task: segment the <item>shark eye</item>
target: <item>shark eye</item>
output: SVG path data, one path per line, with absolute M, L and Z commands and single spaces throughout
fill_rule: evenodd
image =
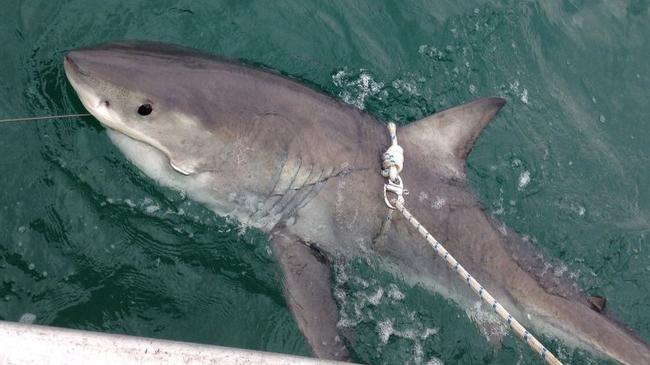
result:
M 146 103 L 141 105 L 140 105 L 137 110 L 138 114 L 144 116 L 146 116 L 152 113 L 153 109 L 152 110 L 152 106 L 150 103 Z

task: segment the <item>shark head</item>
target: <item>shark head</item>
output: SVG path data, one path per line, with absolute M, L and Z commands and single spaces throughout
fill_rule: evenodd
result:
M 72 50 L 65 55 L 64 66 L 66 75 L 86 109 L 108 129 L 110 138 L 132 163 L 159 183 L 186 191 L 193 199 L 206 204 L 218 214 L 232 216 L 243 222 L 254 221 L 256 227 L 269 226 L 291 213 L 314 195 L 320 183 L 355 166 L 360 160 L 356 147 L 354 117 L 360 116 L 358 112 L 349 113 L 349 107 L 344 107 L 327 97 L 279 75 L 180 47 L 152 42 L 119 42 Z M 330 129 L 321 134 L 311 133 L 307 126 L 321 123 L 325 118 L 313 114 L 315 109 L 331 120 Z M 324 102 L 333 109 L 322 108 Z M 372 139 L 379 144 L 383 139 Z
M 166 156 L 171 167 L 180 174 L 189 175 L 198 172 L 204 162 L 199 157 L 198 150 L 207 137 L 204 128 L 200 134 L 196 132 L 201 117 L 196 105 L 192 105 L 189 101 L 199 97 L 195 86 L 181 81 L 185 79 L 178 72 L 192 72 L 192 57 L 184 58 L 188 67 L 179 69 L 177 60 L 184 49 L 168 48 L 164 50 L 151 43 L 147 47 L 140 43 L 136 46 L 130 43 L 113 43 L 91 48 L 84 48 L 71 51 L 66 54 L 64 60 L 65 73 L 86 109 L 105 126 L 131 138 L 151 146 Z M 221 141 L 218 135 L 210 137 L 210 143 L 213 147 Z M 174 76 L 177 82 L 169 83 L 170 76 Z

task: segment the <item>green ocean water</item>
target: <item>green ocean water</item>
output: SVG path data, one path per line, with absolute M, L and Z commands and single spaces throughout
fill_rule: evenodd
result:
M 558 275 L 569 274 L 585 291 L 607 297 L 609 310 L 650 342 L 650 144 L 650 9 L 646 0 L 594 1 L 228 1 L 29 1 L 5 0 L 0 3 L 0 118 L 85 112 L 63 74 L 62 55 L 68 49 L 112 40 L 141 39 L 171 42 L 280 70 L 381 118 L 405 123 L 481 96 L 502 96 L 509 102 L 481 136 L 467 161 L 470 183 L 485 210 L 532 241 L 546 257 L 549 270 Z M 158 186 L 127 161 L 109 141 L 103 128 L 93 118 L 0 124 L 0 319 L 14 321 L 30 313 L 38 324 L 112 332 L 297 354 L 309 352 L 283 300 L 278 270 L 262 232 L 243 231 L 177 192 Z M 355 361 L 376 364 L 541 364 L 541 360 L 510 334 L 498 350 L 488 343 L 478 326 L 482 312 L 469 313 L 442 297 L 408 283 L 369 261 L 355 260 L 334 268 L 334 291 L 338 293 L 343 329 Z M 611 363 L 541 335 L 542 340 L 568 364 Z

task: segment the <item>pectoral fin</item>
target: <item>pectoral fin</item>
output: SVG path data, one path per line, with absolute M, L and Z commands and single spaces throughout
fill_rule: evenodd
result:
M 308 246 L 299 238 L 280 231 L 272 233 L 272 247 L 274 254 L 280 265 L 284 278 L 283 282 L 285 297 L 299 328 L 305 337 L 314 355 L 320 358 L 335 360 L 345 360 L 349 358 L 347 350 L 339 337 L 336 325 L 339 319 L 338 310 L 332 296 L 330 281 L 330 270 L 326 258 Z

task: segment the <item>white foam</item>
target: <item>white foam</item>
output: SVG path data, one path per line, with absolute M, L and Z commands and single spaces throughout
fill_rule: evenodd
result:
M 147 205 L 145 208 L 145 210 L 148 214 L 152 214 L 160 210 L 160 206 L 155 204 L 150 204 L 152 205 Z
M 28 324 L 33 324 L 37 317 L 35 314 L 27 312 L 22 315 L 21 316 L 18 322 Z
M 393 335 L 394 331 L 393 324 L 392 320 L 388 319 L 383 321 L 382 321 L 377 324 L 377 330 L 380 337 L 380 340 L 382 344 L 386 344 L 388 341 L 391 335 Z
M 556 267 L 553 273 L 555 277 L 561 277 L 568 269 L 568 267 L 566 265 L 562 264 L 560 266 Z
M 520 99 L 522 103 L 527 104 L 529 103 L 529 96 L 527 88 L 523 87 L 521 87 L 519 80 L 515 80 L 509 84 L 509 91 Z
M 355 79 L 350 80 L 350 73 L 344 70 L 340 70 L 336 74 L 332 76 L 333 83 L 338 87 L 344 89 L 338 93 L 340 98 L 345 102 L 353 105 L 360 109 L 365 109 L 365 102 L 367 97 L 376 95 L 380 92 L 384 85 L 380 82 L 375 81 L 370 73 L 365 70 L 361 69 L 359 76 Z
M 407 94 L 415 96 L 419 96 L 420 95 L 418 91 L 416 82 L 412 80 L 402 80 L 398 79 L 392 82 L 393 89 L 394 88 L 400 93 Z
M 524 189 L 530 182 L 531 180 L 531 176 L 529 171 L 523 171 L 519 176 L 518 182 L 518 186 L 520 190 Z
M 479 325 L 479 327 L 482 333 L 489 342 L 492 337 L 502 338 L 508 331 L 508 326 L 491 310 L 485 311 L 481 301 L 476 301 L 472 307 L 468 308 L 466 312 L 469 318 Z
M 525 88 L 524 88 L 520 97 L 520 99 L 524 104 L 528 104 L 528 90 Z
M 396 284 L 391 284 L 390 283 L 389 288 L 387 295 L 390 299 L 398 301 L 402 300 L 405 298 L 405 294 L 400 291 Z
M 431 358 L 425 365 L 444 365 L 444 363 L 439 359 L 435 357 Z
M 429 45 L 423 44 L 418 47 L 418 53 L 425 56 L 436 59 L 440 59 L 444 57 L 444 53 L 435 47 Z
M 384 295 L 384 291 L 382 288 L 378 288 L 378 290 L 372 295 L 368 297 L 369 304 L 370 303 L 374 305 L 378 305 L 383 297 Z

